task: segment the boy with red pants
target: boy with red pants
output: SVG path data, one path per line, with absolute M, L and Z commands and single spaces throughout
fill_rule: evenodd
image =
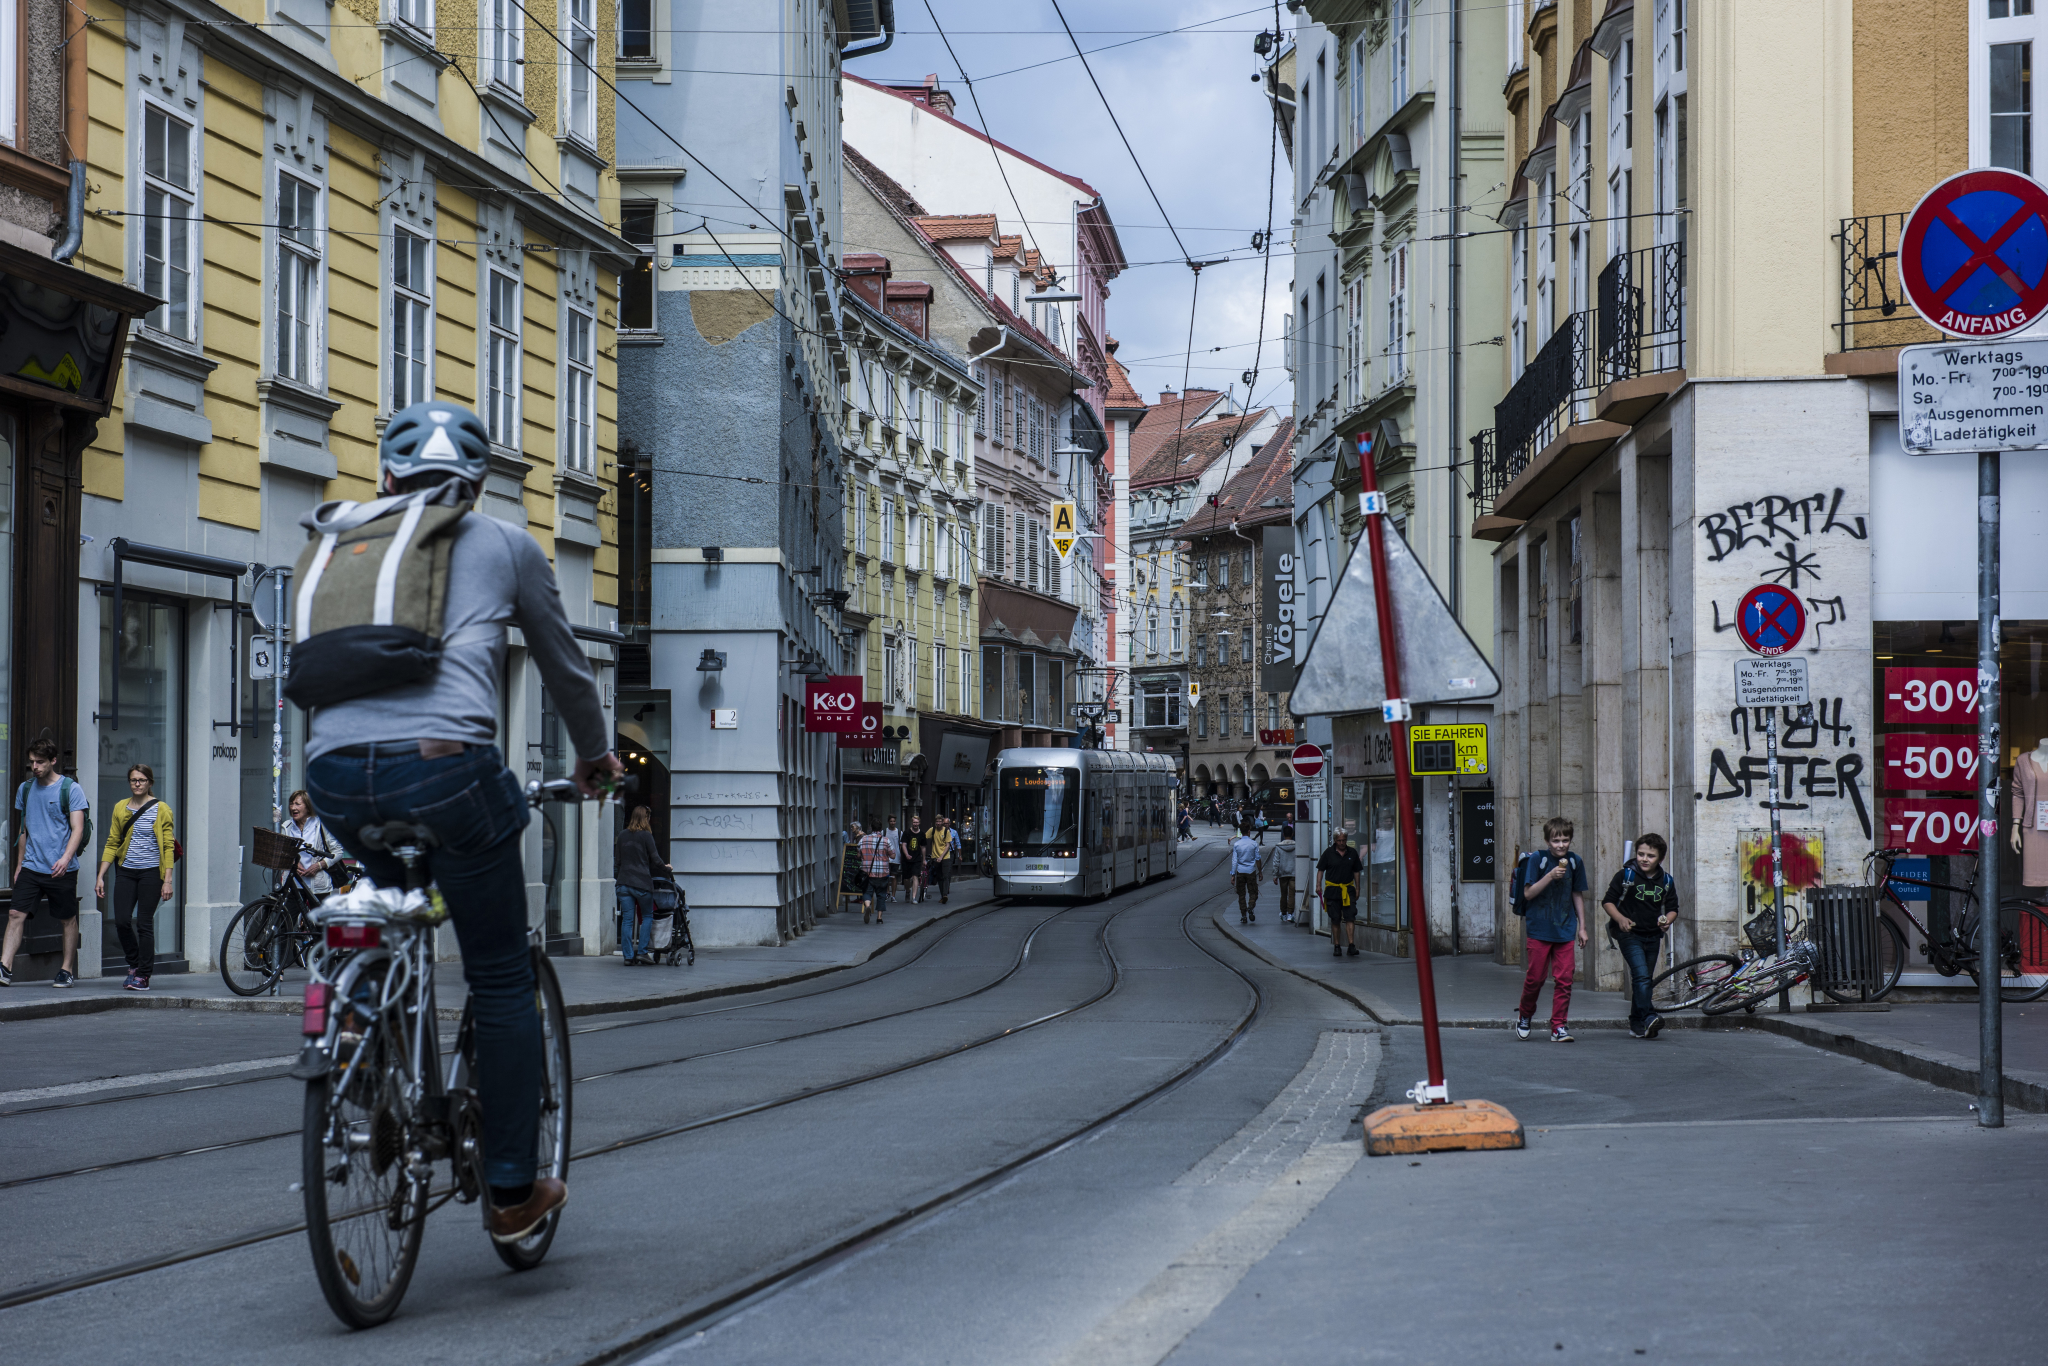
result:
M 1587 943 L 1583 904 L 1587 883 L 1582 859 L 1570 852 L 1574 825 L 1563 817 L 1554 817 L 1544 824 L 1545 849 L 1526 856 L 1523 872 L 1528 964 L 1515 1024 L 1517 1036 L 1526 1040 L 1545 974 L 1552 978 L 1551 1041 L 1573 1042 L 1567 1024 L 1575 961 L 1575 944 Z

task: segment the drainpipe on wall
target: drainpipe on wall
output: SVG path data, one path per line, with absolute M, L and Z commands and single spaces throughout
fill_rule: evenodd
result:
M 72 261 L 82 244 L 85 194 L 88 120 L 86 106 L 88 83 L 86 44 L 87 22 L 83 11 L 73 6 L 71 13 L 71 30 L 66 38 L 63 74 L 64 106 L 64 139 L 69 160 L 70 181 L 66 201 L 66 224 L 64 236 L 52 251 L 52 258 L 59 263 Z

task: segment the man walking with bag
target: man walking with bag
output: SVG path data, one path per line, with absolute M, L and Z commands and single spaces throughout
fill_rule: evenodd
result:
M 949 817 L 942 814 L 936 817 L 935 825 L 928 837 L 928 863 L 930 878 L 940 892 L 942 904 L 946 904 L 949 899 L 954 857 L 958 842 Z

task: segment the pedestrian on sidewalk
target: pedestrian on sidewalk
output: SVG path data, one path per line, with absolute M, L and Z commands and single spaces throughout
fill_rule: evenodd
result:
M 88 802 L 81 786 L 57 769 L 58 746 L 47 729 L 28 746 L 27 761 L 31 776 L 18 787 L 13 803 L 18 834 L 11 903 L 4 938 L 0 938 L 0 987 L 14 984 L 13 966 L 29 919 L 39 905 L 46 906 L 62 928 L 62 958 L 51 985 L 67 989 L 75 981 L 80 934 L 78 922 L 77 857 L 86 839 Z
M 871 912 L 874 923 L 881 924 L 887 907 L 895 865 L 890 831 L 878 830 L 862 837 L 859 847 L 862 868 L 867 878 L 868 897 L 863 901 L 863 924 L 868 923 Z
M 287 802 L 288 818 L 281 833 L 300 842 L 297 867 L 299 874 L 315 897 L 323 899 L 336 889 L 330 870 L 347 855 L 339 842 L 325 827 L 311 806 L 309 795 L 304 789 L 292 793 Z M 304 845 L 321 851 L 318 855 Z
M 1264 837 L 1269 827 L 1269 820 L 1267 814 L 1262 810 L 1256 814 L 1256 836 L 1259 842 L 1263 844 Z
M 1256 906 L 1266 853 L 1252 833 L 1251 826 L 1248 822 L 1241 826 L 1239 836 L 1231 843 L 1228 864 L 1239 903 L 1241 925 L 1256 922 Z
M 936 818 L 935 826 L 928 836 L 927 847 L 927 861 L 930 879 L 941 893 L 941 904 L 948 903 L 955 856 L 958 848 L 958 838 L 949 816 L 942 814 Z
M 899 874 L 902 857 L 902 835 L 898 828 L 897 816 L 891 815 L 886 819 L 886 828 L 880 832 L 886 839 L 889 852 L 889 876 L 892 892 Z
M 906 901 L 923 902 L 925 893 L 927 837 L 919 815 L 913 813 L 909 820 L 908 830 L 900 838 L 901 873 Z
M 614 880 L 620 919 L 619 937 L 622 966 L 654 965 L 652 957 L 645 950 L 650 949 L 654 914 L 654 870 L 672 874 L 672 867 L 661 860 L 658 845 L 651 831 L 651 810 L 643 804 L 632 809 L 627 825 L 615 843 Z
M 1545 974 L 1552 979 L 1551 1041 L 1573 1042 L 1567 1023 L 1575 963 L 1575 944 L 1587 943 L 1583 901 L 1587 885 L 1583 861 L 1571 851 L 1574 829 L 1571 820 L 1555 816 L 1544 824 L 1545 849 L 1525 854 L 1517 870 L 1522 888 L 1520 908 L 1525 915 L 1527 969 L 1515 1024 L 1518 1037 L 1526 1040 Z
M 1295 908 L 1296 847 L 1291 825 L 1283 828 L 1283 839 L 1273 852 L 1271 864 L 1279 890 L 1280 906 L 1280 919 L 1285 923 L 1293 923 Z
M 1679 900 L 1673 877 L 1662 868 L 1668 847 L 1662 835 L 1644 832 L 1636 841 L 1633 859 L 1612 879 L 1602 903 L 1608 918 L 1608 933 L 1629 966 L 1632 992 L 1629 1025 L 1633 1038 L 1655 1038 L 1664 1023 L 1651 1004 L 1651 985 L 1663 935 L 1678 916 Z
M 1358 885 L 1363 873 L 1363 864 L 1357 851 L 1349 845 L 1347 832 L 1341 829 L 1332 833 L 1332 843 L 1319 858 L 1317 868 L 1322 877 L 1324 911 L 1330 921 L 1333 956 L 1359 956 L 1356 940 Z
M 108 905 L 107 872 L 110 865 L 116 869 L 112 907 L 114 923 L 128 968 L 124 990 L 148 992 L 155 958 L 155 915 L 160 904 L 173 900 L 174 820 L 171 808 L 153 795 L 153 769 L 138 763 L 127 772 L 130 794 L 114 806 L 96 877 L 95 894 L 100 906 Z

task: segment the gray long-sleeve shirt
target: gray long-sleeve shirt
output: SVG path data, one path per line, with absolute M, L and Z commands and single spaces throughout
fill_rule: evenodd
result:
M 611 750 L 610 738 L 596 681 L 569 627 L 553 571 L 540 547 L 527 532 L 477 512 L 461 519 L 451 550 L 442 635 L 446 647 L 437 671 L 423 681 L 315 710 L 309 720 L 308 758 L 350 745 L 432 739 L 487 746 L 496 742 L 499 679 L 503 676 L 507 626 L 519 626 L 578 757 L 594 760 Z

